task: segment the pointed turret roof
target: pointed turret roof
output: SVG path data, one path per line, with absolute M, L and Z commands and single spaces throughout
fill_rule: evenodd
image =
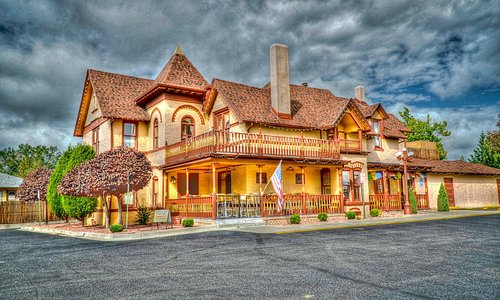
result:
M 185 55 L 181 48 L 178 46 L 170 59 L 159 74 L 155 80 L 156 83 L 161 83 L 170 84 L 178 86 L 182 86 L 190 88 L 203 89 L 207 87 L 208 83 L 198 70 L 197 70 Z

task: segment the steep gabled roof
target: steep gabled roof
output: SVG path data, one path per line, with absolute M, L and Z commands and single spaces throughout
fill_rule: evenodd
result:
M 121 119 L 141 121 L 149 121 L 149 116 L 144 108 L 136 105 L 135 98 L 146 90 L 153 84 L 152 80 L 113 73 L 89 69 L 88 68 L 85 83 L 74 133 L 75 136 L 82 136 L 89 105 L 88 100 L 90 98 L 88 94 L 91 90 L 96 94 L 102 117 L 113 119 Z
M 178 86 L 190 88 L 201 89 L 205 89 L 208 85 L 208 83 L 198 70 L 194 66 L 184 54 L 180 48 L 178 47 L 175 52 L 154 81 L 154 82 L 159 84 L 163 83 Z
M 152 85 L 152 80 L 141 78 L 106 72 L 94 70 L 89 70 L 89 78 L 93 89 L 98 99 L 100 109 L 103 117 L 142 121 L 149 121 L 149 116 L 146 110 L 136 105 L 134 99 L 146 90 Z
M 271 101 L 271 93 L 270 89 L 267 85 L 262 88 L 255 87 L 232 82 L 218 79 L 214 79 L 213 86 L 226 102 L 240 121 L 252 123 L 259 123 L 280 126 L 284 126 L 302 128 L 330 128 L 336 125 L 348 107 L 353 109 L 358 112 L 366 129 L 369 126 L 362 116 L 357 107 L 352 103 L 352 99 L 338 97 L 334 95 L 328 90 L 296 85 L 290 85 L 291 112 L 292 118 L 288 119 L 279 118 L 272 110 Z

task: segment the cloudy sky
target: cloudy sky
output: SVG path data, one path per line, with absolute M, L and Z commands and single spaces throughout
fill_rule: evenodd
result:
M 500 108 L 500 1 L 303 1 L 33 1 L 0 0 L 0 148 L 26 143 L 65 146 L 79 141 L 72 136 L 87 68 L 91 68 L 148 78 L 156 76 L 179 44 L 187 56 L 209 81 L 214 77 L 262 87 L 269 79 L 269 46 L 276 42 L 289 45 L 291 79 L 293 83 L 309 82 L 310 86 L 326 88 L 338 96 L 352 97 L 355 85 L 364 85 L 369 102 L 382 102 L 389 112 L 396 113 L 406 106 L 416 115 L 423 118 L 427 113 L 437 120 L 447 120 L 453 135 L 444 142 L 451 158 L 468 157 L 481 131 L 494 130 Z

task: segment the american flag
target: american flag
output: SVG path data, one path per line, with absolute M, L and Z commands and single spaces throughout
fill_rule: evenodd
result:
M 273 186 L 275 192 L 278 196 L 277 203 L 278 208 L 278 212 L 282 210 L 283 204 L 283 183 L 282 179 L 281 160 L 277 167 L 272 176 L 270 179 Z

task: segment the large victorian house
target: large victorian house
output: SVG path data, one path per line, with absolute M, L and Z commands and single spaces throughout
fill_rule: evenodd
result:
M 145 153 L 153 165 L 154 175 L 149 185 L 136 193 L 135 207 L 142 203 L 151 207 L 170 209 L 175 217 L 191 216 L 201 218 L 263 217 L 294 213 L 311 214 L 320 212 L 337 213 L 352 210 L 361 213 L 363 209 L 376 207 L 385 210 L 401 210 L 404 197 L 403 178 L 403 164 L 395 155 L 404 147 L 408 130 L 396 116 L 387 113 L 381 104 L 369 105 L 365 99 L 363 87 L 356 87 L 353 98 L 337 97 L 328 90 L 311 87 L 304 83 L 299 85 L 289 84 L 288 47 L 274 43 L 270 51 L 270 82 L 260 88 L 213 78 L 209 83 L 178 48 L 156 78 L 152 80 L 88 69 L 74 133 L 99 153 L 121 146 L 134 148 Z M 463 162 L 437 160 L 431 144 L 427 151 L 419 145 L 414 151 L 419 157 L 408 164 L 408 182 L 416 191 L 419 209 L 435 208 L 437 191 L 441 182 L 445 183 L 450 195 L 451 205 L 466 206 L 497 204 L 499 200 L 497 186 L 500 170 Z M 276 197 L 268 181 L 281 160 L 285 203 L 282 211 L 277 210 Z M 95 223 L 102 223 L 102 211 L 98 210 L 92 218 Z M 114 218 L 121 199 L 115 199 L 112 209 Z

